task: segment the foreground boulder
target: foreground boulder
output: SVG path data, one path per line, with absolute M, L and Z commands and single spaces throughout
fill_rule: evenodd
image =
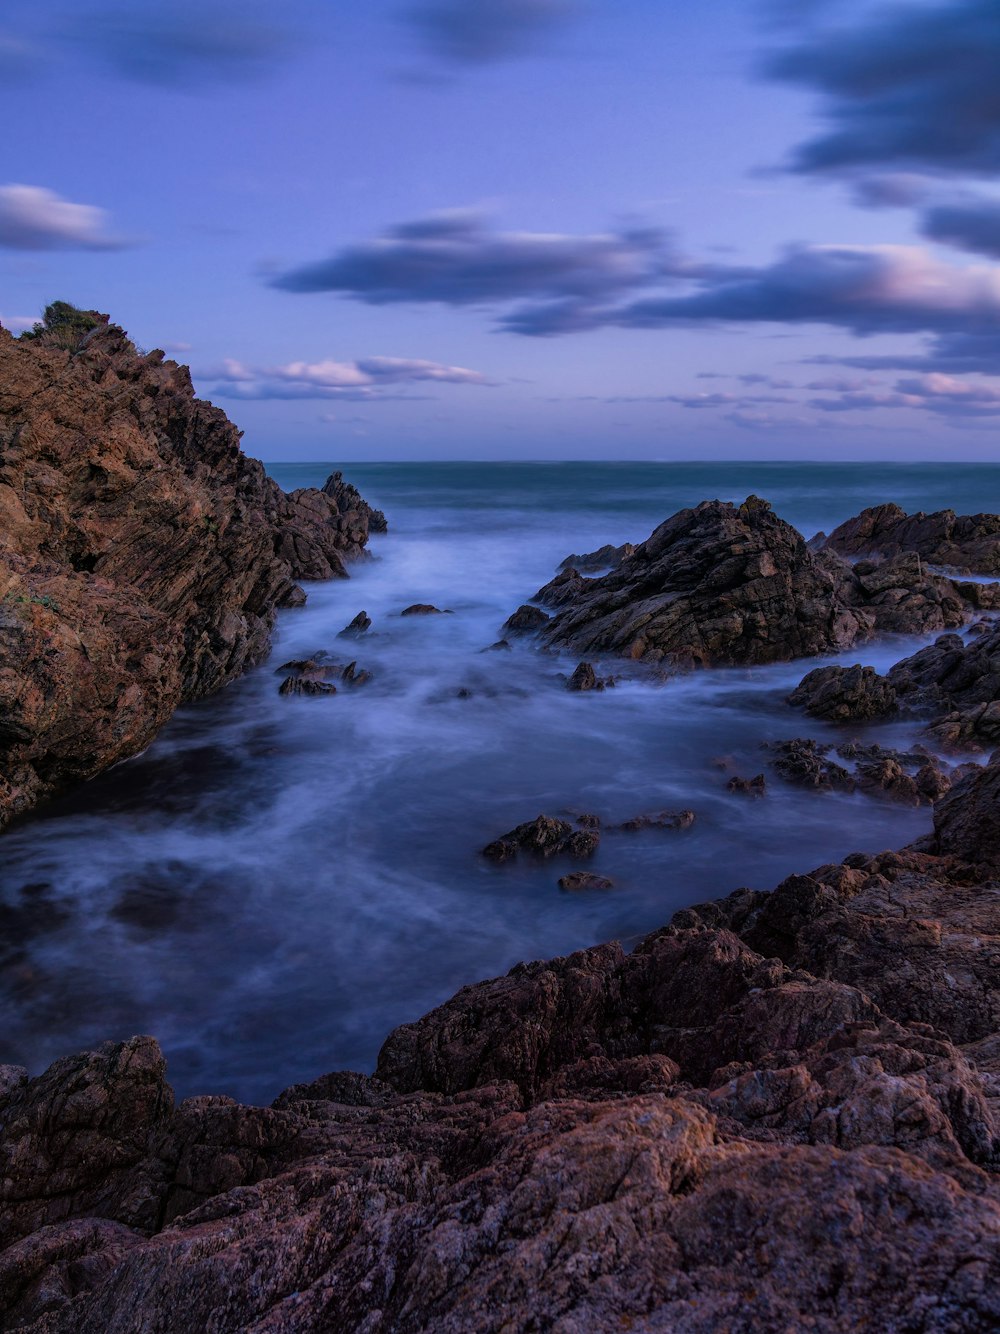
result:
M 897 694 L 891 683 L 877 673 L 873 668 L 857 665 L 850 667 L 832 665 L 809 672 L 787 699 L 789 704 L 803 708 L 808 715 L 833 722 L 870 721 L 891 716 L 897 710 Z
M 362 556 L 371 514 L 352 488 L 332 478 L 332 489 L 284 494 L 240 448 L 240 433 L 219 409 L 195 397 L 188 371 L 155 352 L 143 356 L 108 317 L 56 305 L 36 334 L 16 339 L 0 328 L 0 826 L 41 799 L 142 750 L 179 704 L 216 690 L 266 654 L 276 608 L 305 601 L 297 579 L 347 575 L 345 562 Z
M 915 553 L 928 563 L 959 573 L 1000 574 L 1000 515 L 983 513 L 975 515 L 958 516 L 952 509 L 928 514 L 921 512 L 910 515 L 896 504 L 883 504 L 865 510 L 859 515 L 846 521 L 819 543 L 823 549 L 847 556 L 865 555 L 891 558 L 905 552 Z
M 928 573 L 916 555 L 903 554 L 888 562 L 851 565 L 833 552 L 812 552 L 798 532 L 774 514 L 767 502 L 752 496 L 739 506 L 712 500 L 678 513 L 662 525 L 617 568 L 599 578 L 586 578 L 573 568 L 566 569 L 535 596 L 557 612 L 550 620 L 535 623 L 543 645 L 583 653 L 614 653 L 645 662 L 690 666 L 769 663 L 845 649 L 880 632 L 912 633 L 958 627 L 995 596 L 990 590 Z
M 386 1040 L 374 1077 L 342 1071 L 286 1090 L 270 1108 L 242 1107 L 223 1097 L 190 1098 L 175 1107 L 156 1044 L 144 1037 L 61 1061 L 35 1080 L 5 1068 L 0 1075 L 0 1324 L 41 1334 L 131 1334 L 132 1330 L 345 1331 L 351 1334 L 577 1331 L 855 1330 L 992 1331 L 1000 1325 L 1000 912 L 997 765 L 962 782 L 940 807 L 925 849 L 857 856 L 786 880 L 772 893 L 748 890 L 682 911 L 628 954 L 616 944 L 514 968 L 507 976 L 473 986 Z

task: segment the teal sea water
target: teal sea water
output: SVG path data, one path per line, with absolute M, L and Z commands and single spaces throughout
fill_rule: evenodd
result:
M 783 698 L 814 662 L 693 674 L 661 684 L 634 680 L 598 696 L 568 694 L 558 674 L 576 665 L 520 645 L 510 654 L 482 654 L 509 613 L 548 580 L 566 553 L 643 537 L 679 507 L 713 497 L 736 501 L 758 493 L 808 536 L 884 499 L 915 509 L 1000 510 L 1000 466 L 720 464 L 330 464 L 273 465 L 284 488 L 320 484 L 336 466 L 388 517 L 390 528 L 348 580 L 310 586 L 307 607 L 280 614 L 272 659 L 213 698 L 181 710 L 150 749 L 0 839 L 0 1001 L 5 1015 L 0 1060 L 40 1069 L 53 1059 L 101 1040 L 149 1031 L 161 1039 L 178 1092 L 219 1092 L 264 1102 L 288 1084 L 337 1068 L 371 1069 L 384 1035 L 472 981 L 504 971 L 520 959 L 552 956 L 615 937 L 629 941 L 665 922 L 678 907 L 746 885 L 762 887 L 848 853 L 901 845 L 929 828 L 929 814 L 847 795 L 819 796 L 771 784 L 767 799 L 750 803 L 728 794 L 715 758 L 728 754 L 748 776 L 765 768 L 761 742 L 825 731 L 789 709 Z M 609 823 L 663 807 L 695 809 L 698 821 L 689 833 L 606 834 L 591 868 L 617 881 L 608 893 L 564 894 L 555 883 L 567 867 L 553 863 L 492 866 L 477 854 L 487 841 L 538 812 L 593 811 Z M 341 653 L 336 634 L 363 607 L 375 622 L 369 636 L 348 653 L 375 674 L 370 686 L 326 699 L 280 698 L 278 664 L 323 649 Z M 885 668 L 921 641 L 865 645 L 845 657 Z M 400 618 L 399 611 L 418 600 L 453 610 L 448 617 Z M 898 723 L 866 733 L 896 743 L 914 735 Z

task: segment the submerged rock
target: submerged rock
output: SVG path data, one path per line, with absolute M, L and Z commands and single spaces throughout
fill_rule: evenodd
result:
M 649 829 L 685 830 L 692 827 L 696 819 L 695 812 L 686 809 L 677 812 L 667 810 L 635 816 L 621 823 L 617 828 L 622 831 L 633 832 Z
M 337 693 L 336 688 L 333 684 L 320 679 L 306 676 L 290 676 L 284 680 L 279 688 L 279 694 L 283 696 L 310 696 L 331 695 Z
M 413 616 L 417 616 L 449 614 L 454 614 L 450 611 L 440 609 L 431 604 L 425 604 L 420 603 L 409 606 L 399 613 L 402 617 Z
M 266 655 L 276 608 L 304 601 L 297 579 L 347 575 L 346 563 L 363 556 L 371 519 L 366 506 L 347 484 L 285 495 L 240 448 L 240 433 L 221 410 L 195 396 L 188 370 L 154 352 L 144 356 L 106 316 L 57 305 L 47 313 L 47 327 L 17 340 L 0 328 L 0 716 L 0 825 L 38 802 L 144 749 L 178 705 L 216 690 Z
M 558 882 L 559 887 L 565 891 L 574 892 L 586 890 L 608 890 L 614 888 L 614 881 L 610 879 L 591 872 L 579 871 L 574 871 L 560 878 Z
M 729 779 L 726 786 L 728 791 L 753 798 L 760 798 L 766 795 L 766 776 L 762 773 L 750 778 L 735 776 Z

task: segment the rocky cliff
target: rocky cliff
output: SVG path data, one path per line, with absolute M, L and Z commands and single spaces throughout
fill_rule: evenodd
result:
M 369 529 L 385 523 L 338 474 L 321 491 L 301 490 L 287 497 L 240 448 L 240 433 L 221 410 L 195 397 L 188 371 L 157 352 L 141 356 L 123 331 L 104 316 L 57 306 L 37 334 L 16 339 L 0 328 L 0 826 L 44 797 L 143 749 L 178 705 L 216 689 L 266 654 L 276 608 L 305 599 L 295 580 L 346 576 L 345 563 L 362 555 Z
M 414 1332 L 669 1331 L 684 1334 L 769 1330 L 994 1331 L 1000 1324 L 1000 900 L 997 817 L 1000 765 L 974 771 L 937 806 L 934 832 L 920 849 L 851 858 L 787 880 L 770 894 L 746 890 L 682 912 L 628 954 L 615 944 L 516 968 L 506 977 L 472 987 L 386 1041 L 375 1077 L 340 1072 L 285 1091 L 270 1108 L 242 1107 L 223 1097 L 191 1098 L 175 1107 L 157 1045 L 145 1037 L 61 1061 L 37 1079 L 0 1067 L 0 1324 L 44 1334 L 130 1334 L 137 1330 Z

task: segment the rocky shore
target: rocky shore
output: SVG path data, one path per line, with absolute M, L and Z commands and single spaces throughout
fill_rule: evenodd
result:
M 9 1067 L 0 1071 L 0 1311 L 4 1328 L 75 1334 L 144 1330 L 287 1331 L 787 1330 L 989 1331 L 1000 1319 L 1000 764 L 973 771 L 936 805 L 933 832 L 918 848 L 850 858 L 786 880 L 771 894 L 747 891 L 684 911 L 628 953 L 615 943 L 515 969 L 506 977 L 465 988 L 438 1010 L 388 1036 L 374 1077 L 342 1071 L 287 1090 L 268 1108 L 238 1106 L 226 1097 L 194 1097 L 175 1106 L 157 1043 L 142 1037 L 61 1061 L 35 1080 Z
M 860 853 L 759 890 L 685 908 L 629 951 L 612 942 L 479 983 L 386 1038 L 373 1076 L 342 1070 L 287 1089 L 267 1108 L 208 1094 L 176 1103 L 157 1042 L 140 1036 L 61 1060 L 39 1077 L 0 1065 L 0 1328 L 48 1334 L 131 1334 L 135 1331 L 567 1334 L 625 1330 L 694 1333 L 866 1329 L 913 1334 L 1000 1328 L 1000 761 L 1000 630 L 978 616 L 1000 608 L 1000 586 L 962 577 L 1000 570 L 1000 523 L 991 516 L 915 515 L 880 505 L 810 544 L 753 496 L 739 507 L 712 500 L 673 516 L 644 541 L 567 558 L 556 577 L 507 621 L 504 633 L 543 645 L 674 668 L 775 662 L 833 652 L 890 632 L 941 635 L 883 675 L 866 666 L 823 666 L 805 676 L 788 703 L 825 727 L 910 718 L 927 738 L 905 754 L 830 736 L 772 743 L 765 764 L 782 781 L 934 806 L 932 833 L 900 852 Z M 195 398 L 186 369 L 136 349 L 104 316 L 61 310 L 32 338 L 0 337 L 0 820 L 142 749 L 178 704 L 216 689 L 266 653 L 276 608 L 301 602 L 297 579 L 341 577 L 385 522 L 338 473 L 321 489 L 283 494 L 239 448 L 239 432 L 218 409 Z M 598 817 L 528 819 L 482 849 L 489 859 L 591 857 L 601 841 Z M 367 669 L 319 652 L 279 667 L 283 695 L 326 695 L 370 680 Z M 696 817 L 689 809 L 636 816 L 616 828 L 680 838 Z M 613 882 L 577 867 L 558 881 L 565 891 L 608 892 Z M 732 801 L 765 796 L 770 778 L 729 777 Z M 567 682 L 573 694 L 612 684 L 584 662 Z M 362 610 L 341 635 L 364 640 L 372 621 Z M 444 609 L 414 601 L 399 615 L 432 617 Z
M 321 490 L 303 489 L 286 496 L 240 448 L 240 433 L 220 409 L 195 397 L 188 370 L 156 352 L 143 355 L 108 317 L 55 303 L 34 335 L 16 338 L 0 327 L 0 826 L 45 798 L 143 749 L 179 704 L 214 691 L 267 654 L 276 609 L 305 601 L 297 580 L 347 576 L 346 563 L 362 556 L 369 532 L 384 529 L 385 522 L 338 473 Z

